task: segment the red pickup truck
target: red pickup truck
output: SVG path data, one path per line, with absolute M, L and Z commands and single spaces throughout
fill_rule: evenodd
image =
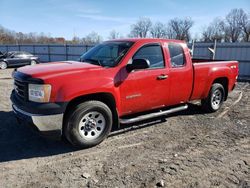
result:
M 187 109 L 189 101 L 200 100 L 203 108 L 210 112 L 217 111 L 227 98 L 229 92 L 234 88 L 238 73 L 238 61 L 218 61 L 208 62 L 204 60 L 192 60 L 189 49 L 184 42 L 176 40 L 154 39 L 122 39 L 105 42 L 96 46 L 80 57 L 80 61 L 68 61 L 47 63 L 19 68 L 14 73 L 14 89 L 11 95 L 13 110 L 19 119 L 30 122 L 42 132 L 47 133 L 55 133 L 65 137 L 72 145 L 80 147 L 90 147 L 98 144 L 105 139 L 113 127 L 118 127 L 122 124 L 127 124 Z

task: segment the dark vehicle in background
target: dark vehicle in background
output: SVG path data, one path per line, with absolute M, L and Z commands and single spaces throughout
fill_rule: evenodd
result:
M 26 65 L 34 65 L 40 62 L 38 57 L 31 54 L 27 52 L 21 51 L 12 51 L 4 53 L 0 52 L 0 69 L 5 69 L 9 67 L 20 67 Z

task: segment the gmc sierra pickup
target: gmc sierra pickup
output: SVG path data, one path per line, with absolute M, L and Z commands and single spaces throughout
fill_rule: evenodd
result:
M 19 68 L 13 73 L 14 81 L 14 89 L 11 95 L 13 110 L 18 118 L 27 122 L 45 133 L 55 133 L 66 138 L 72 145 L 80 147 L 90 147 L 98 144 L 106 138 L 113 127 L 131 123 L 187 109 L 189 100 L 201 100 L 201 106 L 209 112 L 217 111 L 227 98 L 229 92 L 234 88 L 238 73 L 238 61 L 218 61 L 208 62 L 204 60 L 192 60 L 189 49 L 184 42 L 175 40 L 155 39 L 124 39 L 104 42 L 96 46 L 81 56 L 80 62 L 70 61 L 47 63 Z

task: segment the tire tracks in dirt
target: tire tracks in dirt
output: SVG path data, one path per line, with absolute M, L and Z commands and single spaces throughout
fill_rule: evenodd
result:
M 227 107 L 215 118 L 218 118 L 216 119 L 221 118 L 226 115 L 231 108 L 241 101 L 241 100 L 243 96 L 244 91 L 249 85 L 249 83 L 248 83 L 242 88 L 242 92 L 241 90 L 240 93 L 237 99 L 237 100 L 234 101 L 233 104 L 228 107 Z

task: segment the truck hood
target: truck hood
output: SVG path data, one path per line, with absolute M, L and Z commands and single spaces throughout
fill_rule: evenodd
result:
M 74 61 L 64 61 L 60 62 L 44 63 L 43 63 L 35 65 L 36 66 L 27 66 L 20 68 L 16 69 L 19 71 L 26 74 L 36 78 L 41 78 L 41 79 L 55 76 L 69 74 L 77 72 L 90 71 L 90 70 L 103 69 L 103 67 L 98 66 L 87 63 Z

